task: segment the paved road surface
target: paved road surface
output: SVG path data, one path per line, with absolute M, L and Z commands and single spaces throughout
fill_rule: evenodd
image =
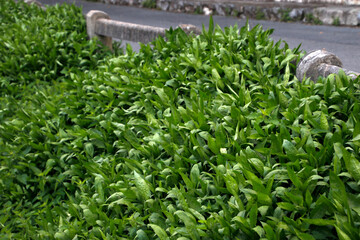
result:
M 266 29 L 271 28 L 275 30 L 271 37 L 276 41 L 280 39 L 285 40 L 291 48 L 296 48 L 299 44 L 303 44 L 301 48 L 307 51 L 321 49 L 325 49 L 336 54 L 342 61 L 345 68 L 360 72 L 360 28 L 343 27 L 312 25 L 307 25 L 299 23 L 289 23 L 265 21 L 250 20 L 250 27 L 260 23 Z M 90 2 L 79 0 L 38 0 L 44 4 L 53 4 L 65 2 L 73 2 L 77 5 L 83 7 L 83 12 L 86 13 L 90 10 L 102 10 L 109 14 L 111 19 L 168 28 L 170 26 L 175 27 L 182 23 L 185 24 L 192 24 L 201 27 L 203 23 L 207 27 L 209 19 L 208 16 L 189 14 L 165 12 L 156 10 L 124 6 L 110 5 L 94 2 Z M 236 25 L 243 26 L 246 22 L 246 20 L 230 17 L 214 16 L 215 23 L 222 27 Z

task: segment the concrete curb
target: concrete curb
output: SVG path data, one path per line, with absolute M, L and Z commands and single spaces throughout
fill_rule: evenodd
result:
M 101 42 L 106 46 L 111 49 L 112 49 L 112 37 L 109 35 L 104 34 L 100 34 L 96 33 L 97 25 L 98 20 L 106 20 L 110 19 L 109 15 L 102 11 L 94 10 L 90 11 L 89 11 L 86 16 L 86 21 L 87 33 L 90 39 L 91 38 L 98 37 Z
M 44 6 L 39 2 L 35 0 L 24 0 L 24 4 L 25 3 L 29 5 L 33 4 L 44 10 L 47 8 Z
M 282 2 L 254 1 L 244 0 L 240 1 L 226 0 L 222 1 L 216 0 L 152 0 L 157 9 L 164 11 L 201 14 L 210 15 L 232 16 L 242 18 L 249 18 L 261 20 L 284 21 L 289 21 L 319 24 L 323 24 L 341 26 L 360 26 L 360 5 L 351 6 L 331 5 L 323 3 L 306 3 Z M 104 3 L 122 5 L 141 7 L 147 6 L 144 0 L 98 0 Z
M 89 38 L 98 37 L 103 44 L 111 49 L 112 47 L 112 38 L 116 38 L 129 41 L 136 42 L 148 43 L 154 40 L 159 36 L 165 37 L 165 33 L 167 29 L 159 27 L 150 26 L 118 21 L 111 20 L 109 16 L 105 12 L 94 10 L 90 10 L 86 15 L 87 31 Z M 195 26 L 187 24 L 182 24 L 178 26 L 183 29 L 187 34 L 193 33 L 196 34 L 200 34 L 202 31 Z

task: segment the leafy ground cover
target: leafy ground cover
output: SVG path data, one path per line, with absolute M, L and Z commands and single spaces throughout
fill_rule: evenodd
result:
M 5 56 L 14 60 L 4 69 L 2 56 L 1 81 L 7 83 L 1 87 L 0 138 L 0 206 L 0 237 L 6 239 L 236 239 L 359 239 L 360 209 L 360 164 L 359 79 L 352 81 L 343 74 L 322 79 L 316 83 L 306 80 L 300 82 L 294 77 L 295 67 L 292 62 L 302 55 L 298 48 L 292 50 L 280 42 L 274 43 L 270 38 L 272 31 L 246 27 L 215 28 L 210 20 L 210 27 L 199 36 L 188 36 L 179 29 L 167 31 L 166 40 L 159 38 L 153 42 L 153 48 L 143 44 L 138 54 L 128 47 L 125 55 L 113 57 L 102 51 L 88 55 L 75 50 L 66 62 L 77 61 L 76 65 L 62 63 L 61 70 L 48 77 L 56 65 L 46 65 L 48 70 L 24 79 L 22 74 L 37 72 L 26 67 L 20 71 L 7 71 L 15 63 L 27 64 L 17 52 Z M 78 34 L 84 34 L 83 21 L 79 10 L 74 7 L 63 6 L 48 9 L 43 15 L 50 17 L 57 13 L 69 14 L 69 8 L 76 12 L 77 19 L 61 17 L 62 21 L 80 19 L 80 25 L 70 24 Z M 18 17 L 15 23 L 39 10 L 20 4 L 10 3 Z M 56 40 L 56 44 L 68 49 L 76 42 L 65 38 Z M 2 31 L 7 13 L 4 9 L 9 3 L 1 2 Z M 84 41 L 81 50 L 93 45 Z M 92 62 L 84 66 L 80 63 L 85 59 Z M 42 59 L 49 55 L 39 54 L 36 58 Z M 7 46 L 1 44 L 0 51 L 4 52 Z M 44 42 L 36 41 L 40 50 Z M 17 92 L 9 90 L 13 85 L 17 87 Z
M 87 37 L 85 20 L 80 9 L 74 6 L 59 6 L 49 7 L 46 12 L 34 5 L 29 6 L 21 2 L 18 4 L 12 1 L 1 1 L 0 8 L 0 74 L 1 79 L 0 81 L 1 91 L 13 95 L 20 91 L 23 86 L 41 81 L 53 81 L 65 76 L 74 71 L 73 69 L 80 70 L 93 69 L 97 64 L 97 62 L 110 53 L 104 49 L 98 47 L 97 41 L 88 41 Z M 119 49 L 116 44 L 115 49 Z

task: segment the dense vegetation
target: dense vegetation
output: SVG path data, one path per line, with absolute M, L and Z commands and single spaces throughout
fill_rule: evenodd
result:
M 112 56 L 95 41 L 86 41 L 85 26 L 81 11 L 73 6 L 49 7 L 44 13 L 37 8 L 1 0 L 0 56 L 1 60 L 0 73 L 0 162 L 0 239 L 262 239 L 360 239 L 360 165 L 359 161 L 360 133 L 359 79 L 352 81 L 343 74 L 322 79 L 316 83 L 306 80 L 300 82 L 294 77 L 295 67 L 293 63 L 302 53 L 270 38 L 272 31 L 246 27 L 215 28 L 210 19 L 210 27 L 199 36 L 188 36 L 180 29 L 167 31 L 166 40 L 159 38 L 153 42 L 153 47 L 142 45 L 138 54 L 128 47 L 125 55 Z M 10 29 L 30 33 L 26 41 Z

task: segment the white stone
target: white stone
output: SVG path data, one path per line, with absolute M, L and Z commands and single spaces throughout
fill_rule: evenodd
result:
M 204 15 L 206 15 L 207 16 L 212 14 L 212 10 L 207 7 L 204 7 L 203 10 Z
M 320 65 L 324 64 L 335 67 L 340 68 L 342 67 L 342 63 L 340 59 L 335 55 L 332 53 L 328 52 L 324 50 L 318 50 L 309 53 L 302 58 L 297 67 L 296 72 L 296 76 L 300 82 L 301 81 L 302 81 L 304 77 L 308 78 L 308 76 L 312 80 L 316 82 L 319 76 L 321 76 Z

